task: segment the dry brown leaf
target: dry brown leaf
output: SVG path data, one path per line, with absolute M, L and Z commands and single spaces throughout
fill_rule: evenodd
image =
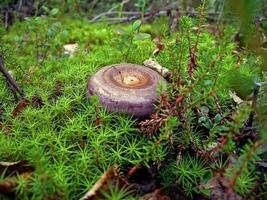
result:
M 153 40 L 156 46 L 155 50 L 153 51 L 153 55 L 157 55 L 164 49 L 164 45 L 161 41 L 161 38 L 162 37 L 158 36 L 153 39 Z
M 229 184 L 229 180 L 222 175 L 218 173 L 219 174 L 215 174 L 213 178 L 211 179 L 205 184 L 200 185 L 200 188 L 203 189 L 210 189 L 211 191 L 211 195 L 210 199 L 213 200 L 221 199 L 222 200 L 243 200 L 243 198 L 233 191 Z
M 0 181 L 0 193 L 4 194 L 8 194 L 13 192 L 14 188 L 18 185 L 18 181 L 20 178 L 26 180 L 30 179 L 33 175 L 34 168 L 28 164 L 29 163 L 25 160 L 18 160 L 20 161 L 10 162 L 5 162 L 1 161 L 0 164 L 0 174 L 4 174 L 4 179 Z
M 100 178 L 94 185 L 80 200 L 94 200 L 100 197 L 101 195 L 101 191 L 106 191 L 108 188 L 109 184 L 114 184 L 114 185 L 118 184 L 119 186 L 122 185 L 127 185 L 127 183 L 123 180 L 120 178 L 118 168 L 116 167 L 110 167 Z
M 4 170 L 6 175 L 11 174 L 19 173 L 32 172 L 34 170 L 33 166 L 30 165 L 27 160 L 18 160 L 20 161 L 10 162 L 5 162 L 1 161 L 0 164 L 0 172 L 1 174 Z
M 16 106 L 12 113 L 13 117 L 15 117 L 19 115 L 24 109 L 30 105 L 30 101 L 29 101 L 25 99 L 21 99 Z

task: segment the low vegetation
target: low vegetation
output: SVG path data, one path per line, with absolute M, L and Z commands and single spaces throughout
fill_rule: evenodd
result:
M 158 189 L 171 199 L 179 198 L 188 199 L 265 199 L 267 189 L 266 156 L 266 95 L 262 86 L 257 103 L 252 106 L 253 98 L 254 82 L 263 82 L 267 78 L 262 67 L 264 62 L 257 52 L 250 51 L 247 47 L 240 47 L 233 39 L 237 31 L 234 26 L 222 24 L 207 24 L 204 16 L 194 19 L 184 16 L 179 18 L 179 26 L 177 31 L 169 33 L 167 17 L 159 17 L 151 23 L 142 23 L 138 20 L 128 25 L 101 23 L 89 23 L 86 19 L 62 17 L 57 9 L 50 9 L 45 16 L 30 17 L 23 21 L 17 21 L 7 30 L 1 28 L 0 39 L 1 43 L 0 52 L 4 59 L 5 66 L 24 90 L 25 96 L 17 101 L 7 84 L 4 77 L 0 77 L 0 161 L 10 162 L 23 161 L 23 163 L 13 163 L 15 170 L 0 163 L 0 199 L 77 199 L 82 197 L 111 166 L 118 166 L 120 173 L 133 187 L 114 185 L 102 192 L 103 199 L 145 199 L 144 195 Z M 143 119 L 135 119 L 124 114 L 107 112 L 100 104 L 98 97 L 86 98 L 86 84 L 91 75 L 105 65 L 124 62 L 141 64 L 150 57 L 171 71 L 167 86 L 160 85 L 158 89 L 159 100 L 155 106 L 155 111 L 150 117 Z M 63 52 L 65 44 L 77 44 L 78 48 L 72 56 Z

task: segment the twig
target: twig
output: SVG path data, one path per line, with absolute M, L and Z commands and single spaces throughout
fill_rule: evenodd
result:
M 96 16 L 92 19 L 91 18 L 90 22 L 94 22 L 100 19 L 101 17 L 113 15 L 118 15 L 120 13 L 123 15 L 140 15 L 141 17 L 141 12 L 137 12 L 131 11 L 133 12 L 128 11 L 130 12 L 126 12 L 112 11 L 113 12 L 109 11 L 108 12 L 102 13 Z
M 253 94 L 252 105 L 252 111 L 251 111 L 247 125 L 247 127 L 252 127 L 254 119 L 256 105 L 257 103 L 258 95 L 259 91 L 262 86 L 267 86 L 267 82 L 263 82 L 261 83 L 255 83 Z
M 8 27 L 8 10 L 6 10 L 5 13 L 5 29 L 9 28 Z
M 173 17 L 171 13 L 170 14 L 170 32 L 176 32 L 174 31 L 178 30 L 179 25 L 178 22 L 179 24 L 180 12 L 178 6 L 176 9 L 176 13 Z
M 119 19 L 117 20 L 112 22 L 111 24 L 115 24 L 120 23 L 130 22 L 135 20 L 143 18 L 142 17 L 142 15 L 136 15 L 126 18 Z M 144 21 L 145 21 L 151 18 L 152 17 L 159 16 L 163 14 L 166 14 L 167 11 L 165 10 L 159 10 L 161 11 L 151 12 L 143 15 L 144 17 Z
M 35 40 L 36 55 L 36 64 L 38 67 L 39 63 L 39 50 L 38 46 L 39 48 L 38 41 L 38 34 L 36 30 L 35 34 L 35 38 L 36 42 Z
M 23 0 L 19 0 L 18 4 L 18 8 L 17 11 L 20 12 L 23 4 Z
M 19 93 L 22 97 L 24 96 L 24 92 L 16 82 L 11 76 L 5 68 L 4 66 L 3 57 L 4 56 L 0 55 L 0 71 L 4 76 L 5 77 L 7 82 L 10 87 L 10 88 L 14 94 Z

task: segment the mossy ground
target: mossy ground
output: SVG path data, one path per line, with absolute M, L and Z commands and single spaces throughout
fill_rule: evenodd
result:
M 35 59 L 35 46 L 31 39 L 35 36 L 29 29 L 27 22 L 17 22 L 3 37 L 6 46 L 10 47 L 11 51 L 10 56 L 14 63 L 5 65 L 13 72 L 18 82 L 22 87 L 28 97 L 39 95 L 45 104 L 42 108 L 28 107 L 15 119 L 11 114 L 16 104 L 12 95 L 6 85 L 5 80 L 1 76 L 1 107 L 6 110 L 1 117 L 5 128 L 12 123 L 12 130 L 7 133 L 1 131 L 0 160 L 11 161 L 26 159 L 34 166 L 36 175 L 32 183 L 29 189 L 19 188 L 22 192 L 19 198 L 26 197 L 33 192 L 33 199 L 40 199 L 44 196 L 51 196 L 57 191 L 63 191 L 65 199 L 76 199 L 86 192 L 109 166 L 116 164 L 120 165 L 127 164 L 135 165 L 140 162 L 148 152 L 151 145 L 144 136 L 137 131 L 134 120 L 130 117 L 119 114 L 109 113 L 100 107 L 101 127 L 97 128 L 94 122 L 96 118 L 95 106 L 100 106 L 94 102 L 90 102 L 86 97 L 86 86 L 88 78 L 101 67 L 109 64 L 121 62 L 121 52 L 111 43 L 116 34 L 115 28 L 104 24 L 90 24 L 85 20 L 64 19 L 61 23 L 65 30 L 69 32 L 67 37 L 59 36 L 48 41 L 52 44 L 52 49 L 42 66 L 37 66 Z M 139 63 L 148 58 L 153 50 L 153 41 L 143 41 L 129 58 L 132 63 Z M 71 58 L 63 56 L 63 44 L 75 43 L 79 45 L 78 52 Z M 63 83 L 62 94 L 51 102 L 49 98 L 55 89 L 58 82 Z M 25 40 L 21 46 L 16 46 L 15 37 L 21 37 Z M 42 27 L 38 27 L 40 33 L 47 30 Z M 46 178 L 41 180 L 39 176 L 43 176 Z
M 36 64 L 36 55 L 35 36 L 28 21 L 17 22 L 3 35 L 2 40 L 8 51 L 6 58 L 6 67 L 11 70 L 26 94 L 26 98 L 36 95 L 40 96 L 44 104 L 41 108 L 30 106 L 15 118 L 11 115 L 17 103 L 6 85 L 4 78 L 0 76 L 0 106 L 4 111 L 0 117 L 4 128 L 0 130 L 0 161 L 7 161 L 28 160 L 35 168 L 33 177 L 25 183 L 21 180 L 16 190 L 17 199 L 41 199 L 45 197 L 52 197 L 57 193 L 63 193 L 63 199 L 77 199 L 83 195 L 111 165 L 117 165 L 122 167 L 133 166 L 141 162 L 146 164 L 163 160 L 170 148 L 165 143 L 155 144 L 156 138 L 147 136 L 138 129 L 136 120 L 122 114 L 108 112 L 95 101 L 86 99 L 86 86 L 88 78 L 102 66 L 115 63 L 128 62 L 140 64 L 151 56 L 155 46 L 151 38 L 136 42 L 138 47 L 130 50 L 126 61 L 122 55 L 122 49 L 117 48 L 116 40 L 119 36 L 116 31 L 121 25 L 91 24 L 86 20 L 80 19 L 61 18 L 56 20 L 61 23 L 61 32 L 46 42 L 49 47 L 48 55 L 41 64 Z M 199 64 L 205 66 L 205 62 L 210 62 L 221 48 L 225 48 L 223 58 L 217 63 L 223 67 L 224 71 L 220 69 L 216 73 L 226 73 L 236 65 L 237 57 L 231 53 L 236 46 L 231 42 L 231 28 L 225 33 L 224 44 L 218 38 L 205 31 L 201 36 L 200 42 L 201 58 Z M 223 74 L 216 89 L 225 113 L 232 111 L 229 105 L 230 98 L 228 92 L 229 87 L 223 84 L 224 78 Z M 150 33 L 152 36 L 163 35 L 167 33 L 167 21 L 159 20 L 149 25 L 143 25 L 141 31 Z M 170 57 L 170 53 L 166 50 L 161 53 L 157 59 L 163 65 L 171 69 L 176 67 L 173 62 L 177 57 Z M 63 45 L 76 42 L 80 47 L 73 57 L 67 57 L 63 55 Z M 47 19 L 43 19 L 42 24 L 36 27 L 41 39 L 45 38 L 48 27 L 55 21 Z M 258 69 L 250 69 L 250 62 L 256 63 L 252 59 L 239 66 L 241 73 L 250 76 Z M 59 82 L 63 85 L 61 94 L 51 99 Z M 184 54 L 181 66 L 185 68 L 181 73 L 186 73 L 187 61 L 187 54 Z M 176 36 L 170 36 L 163 42 L 171 46 Z M 208 98 L 204 103 L 214 104 L 214 100 Z M 99 127 L 95 122 L 98 117 L 102 120 Z M 209 78 L 202 83 L 209 86 Z M 97 115 L 95 108 L 97 107 L 101 110 Z M 201 137 L 194 133 L 200 143 Z M 200 89 L 204 85 L 198 85 L 195 89 Z M 203 175 L 197 174 L 198 180 Z M 246 54 L 240 56 L 245 59 Z M 177 140 L 184 140 L 182 136 Z

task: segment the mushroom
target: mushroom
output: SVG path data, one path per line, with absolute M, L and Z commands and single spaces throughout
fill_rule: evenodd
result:
M 158 100 L 157 91 L 157 87 L 160 82 L 166 83 L 165 79 L 152 69 L 142 66 L 143 65 L 130 64 L 116 64 L 107 66 L 100 69 L 97 73 L 92 76 L 88 82 L 87 89 L 87 94 L 90 98 L 90 96 L 95 95 L 100 98 L 100 102 L 107 110 L 112 111 L 130 114 L 136 117 L 144 117 L 150 115 L 153 111 L 154 108 L 153 104 Z

